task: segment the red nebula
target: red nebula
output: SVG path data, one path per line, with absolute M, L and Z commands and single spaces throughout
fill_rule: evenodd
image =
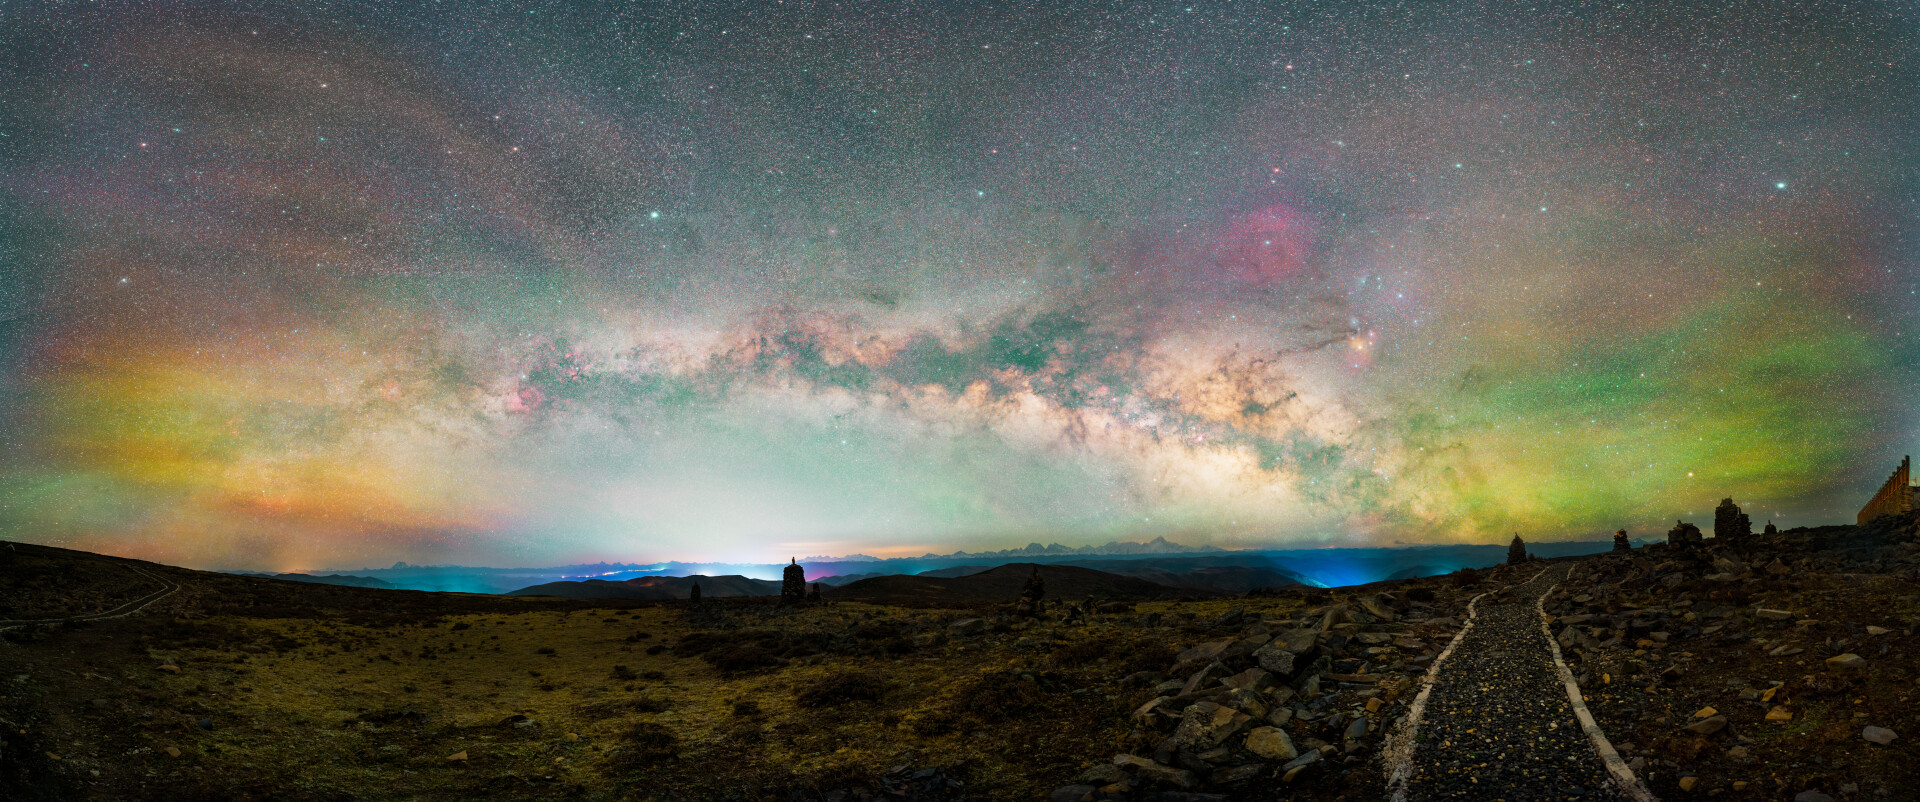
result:
M 1310 221 L 1303 215 L 1285 204 L 1276 204 L 1233 218 L 1220 228 L 1211 245 L 1212 261 L 1223 275 L 1237 276 L 1246 282 L 1263 285 L 1288 280 L 1304 272 L 1311 244 Z
M 511 413 L 530 413 L 536 411 L 545 405 L 547 400 L 546 396 L 539 388 L 528 385 L 524 385 L 506 399 L 506 410 Z

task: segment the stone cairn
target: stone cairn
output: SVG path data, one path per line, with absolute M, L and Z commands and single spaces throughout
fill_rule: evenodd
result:
M 689 599 L 693 604 L 699 604 L 702 600 L 702 591 L 699 584 L 696 582 L 691 584 Z
M 797 559 L 792 559 L 788 567 L 784 568 L 780 602 L 780 606 L 797 606 L 804 605 L 807 600 L 807 585 L 803 568 L 797 565 Z
M 1715 527 L 1716 539 L 1740 540 L 1748 537 L 1753 533 L 1749 516 L 1743 513 L 1740 507 L 1729 497 L 1724 499 L 1715 510 Z
M 1516 532 L 1509 547 L 1509 551 L 1507 563 L 1511 565 L 1522 563 L 1528 561 L 1528 556 L 1525 543 Z
M 1633 549 L 1628 539 L 1626 530 L 1622 529 L 1617 531 L 1614 536 L 1612 550 L 1617 553 L 1622 553 L 1629 552 Z
M 1036 566 L 1033 570 L 1023 588 L 1018 601 L 1019 613 L 1030 616 L 1039 616 L 1044 610 L 1044 598 L 1045 594 L 1044 583 Z
M 1702 532 L 1696 525 L 1677 520 L 1674 528 L 1669 531 L 1667 541 L 1669 545 L 1678 548 L 1691 548 L 1698 545 L 1702 542 Z
M 1765 526 L 1763 534 L 1770 536 L 1778 534 L 1779 531 L 1773 522 L 1768 521 Z
M 807 597 L 808 604 L 818 604 L 822 602 L 822 590 L 821 583 L 816 582 L 812 584 L 812 588 Z

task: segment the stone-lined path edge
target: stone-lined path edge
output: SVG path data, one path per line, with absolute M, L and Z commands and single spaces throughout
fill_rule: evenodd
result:
M 1536 604 L 1542 632 L 1547 639 L 1557 673 L 1564 686 L 1578 721 L 1617 787 L 1636 802 L 1658 802 L 1620 756 L 1586 706 L 1583 693 L 1564 660 L 1560 647 L 1551 630 L 1550 619 L 1544 608 L 1545 601 L 1559 587 L 1557 583 L 1539 596 Z
M 1412 775 L 1412 758 L 1415 748 L 1415 736 L 1435 681 L 1444 662 L 1451 656 L 1473 627 L 1478 601 L 1493 591 L 1488 591 L 1474 596 L 1469 602 L 1466 616 L 1460 629 L 1449 644 L 1431 663 L 1421 681 L 1421 688 L 1410 706 L 1407 714 L 1388 736 L 1382 754 L 1389 767 L 1388 782 L 1388 796 L 1392 802 L 1406 802 L 1406 787 Z
M 1388 736 L 1382 755 L 1388 766 L 1388 798 L 1393 802 L 1407 802 L 1407 786 L 1412 774 L 1412 759 L 1416 744 L 1415 738 L 1431 691 L 1446 659 L 1451 656 L 1473 627 L 1479 601 L 1493 590 L 1474 596 L 1469 602 L 1465 621 L 1448 646 L 1435 659 L 1421 681 L 1421 689 L 1409 707 L 1408 713 Z M 1659 802 L 1635 776 L 1606 737 L 1586 706 L 1582 692 L 1565 662 L 1557 641 L 1552 634 L 1543 602 L 1559 587 L 1557 583 L 1539 596 L 1536 602 L 1542 633 L 1547 639 L 1556 670 L 1583 730 L 1616 786 L 1636 802 Z M 1539 574 L 1515 585 L 1525 584 L 1545 574 L 1548 569 L 1543 568 Z

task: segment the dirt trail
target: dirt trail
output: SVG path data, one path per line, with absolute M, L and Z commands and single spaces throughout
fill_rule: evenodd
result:
M 28 620 L 0 620 L 0 632 L 38 624 L 52 624 L 73 621 L 94 621 L 118 618 L 138 613 L 154 603 L 180 590 L 180 585 L 160 575 L 136 566 L 126 566 L 135 572 L 159 584 L 160 588 L 152 593 L 107 611 L 98 613 L 57 618 Z

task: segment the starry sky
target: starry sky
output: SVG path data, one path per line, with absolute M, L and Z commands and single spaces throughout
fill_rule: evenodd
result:
M 1724 495 L 1785 526 L 1849 520 L 1903 454 L 1919 450 L 1920 13 L 1906 3 L 1337 3 L 542 3 L 5 3 L 0 18 L 0 531 L 3 537 L 197 566 L 283 570 L 392 562 L 533 565 L 602 559 L 771 561 L 792 553 L 896 555 L 1154 538 L 1231 547 L 1592 539 L 1617 528 L 1656 538 L 1683 515 L 1705 526 Z

